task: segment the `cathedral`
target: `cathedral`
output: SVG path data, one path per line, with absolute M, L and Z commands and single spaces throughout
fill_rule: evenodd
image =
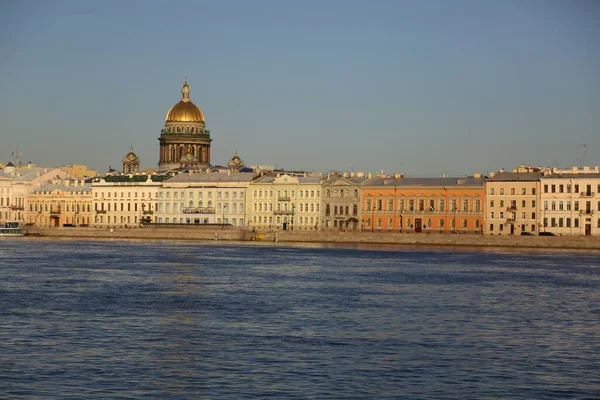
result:
M 186 80 L 181 90 L 181 100 L 171 108 L 166 117 L 166 122 L 159 139 L 160 147 L 158 167 L 162 170 L 181 168 L 202 168 L 210 166 L 210 151 L 211 141 L 210 132 L 206 127 L 203 113 L 190 99 L 190 88 Z

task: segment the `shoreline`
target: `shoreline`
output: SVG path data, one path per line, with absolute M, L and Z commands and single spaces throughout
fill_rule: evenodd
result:
M 362 244 L 377 245 L 456 247 L 487 248 L 551 249 L 566 250 L 585 250 L 600 251 L 600 238 L 589 236 L 491 236 L 464 234 L 379 232 L 305 231 L 253 232 L 241 229 L 163 228 L 63 228 L 45 228 L 29 227 L 24 229 L 29 237 L 64 238 L 132 239 L 210 241 L 220 241 L 266 243 Z M 254 240 L 256 234 L 263 235 L 262 239 Z

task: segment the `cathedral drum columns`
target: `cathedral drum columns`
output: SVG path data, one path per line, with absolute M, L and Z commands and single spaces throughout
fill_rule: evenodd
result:
M 210 167 L 210 148 L 211 142 L 210 131 L 206 129 L 203 113 L 190 99 L 190 88 L 186 81 L 182 87 L 180 101 L 169 110 L 166 119 L 165 128 L 161 130 L 161 134 L 159 139 L 160 147 L 158 168 L 163 169 L 171 169 L 183 167 L 192 168 Z

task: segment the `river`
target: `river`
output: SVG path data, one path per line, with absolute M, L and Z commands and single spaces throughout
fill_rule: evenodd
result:
M 0 240 L 0 397 L 15 399 L 85 398 L 136 399 L 159 398 L 188 399 L 515 399 L 600 398 L 600 252 L 561 252 L 354 246 L 282 246 L 266 244 L 123 240 L 53 240 L 41 238 L 7 238 Z

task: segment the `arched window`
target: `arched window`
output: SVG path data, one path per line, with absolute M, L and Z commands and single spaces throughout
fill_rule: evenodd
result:
M 211 208 L 212 206 L 212 200 L 208 200 L 208 207 Z
M 203 202 L 204 201 L 200 200 L 198 202 L 198 207 L 201 208 L 203 207 Z
M 189 208 L 193 208 L 193 202 L 191 199 L 189 202 Z
M 180 133 L 180 127 L 177 127 L 177 132 Z
M 186 127 L 186 132 L 189 133 L 190 132 L 190 128 L 188 127 Z

